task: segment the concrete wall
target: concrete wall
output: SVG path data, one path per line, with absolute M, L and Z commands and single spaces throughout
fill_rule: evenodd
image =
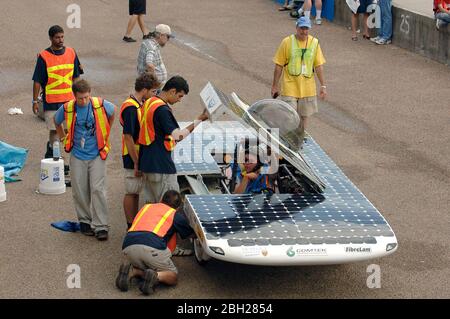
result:
M 450 66 L 450 25 L 437 31 L 435 27 L 435 19 L 425 16 L 397 7 L 393 7 L 393 44 Z M 333 22 L 347 27 L 351 25 L 351 12 L 344 0 L 335 0 L 335 18 Z M 376 30 L 372 30 L 371 34 L 376 35 Z

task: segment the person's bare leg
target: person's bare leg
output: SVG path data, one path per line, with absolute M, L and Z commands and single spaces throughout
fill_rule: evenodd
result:
M 127 31 L 125 35 L 127 37 L 131 37 L 131 34 L 137 22 L 138 18 L 138 16 L 136 15 L 132 15 L 129 20 L 127 28 Z
M 352 27 L 351 25 L 352 33 L 352 38 L 353 40 L 357 39 L 357 32 L 358 18 L 358 14 L 352 14 L 351 21 Z
M 132 223 L 138 211 L 139 195 L 137 194 L 126 194 L 124 197 L 123 202 L 123 206 L 127 223 L 130 224 Z
M 149 33 L 149 29 L 146 27 L 143 17 L 145 16 L 143 15 L 139 15 L 137 20 L 140 28 L 143 34 L 143 35 L 147 35 Z
M 363 19 L 364 28 L 364 32 L 363 34 L 367 37 L 365 38 L 370 38 L 369 30 L 368 25 L 368 20 L 369 14 L 367 13 L 365 13 Z
M 321 20 L 322 6 L 322 0 L 317 0 L 315 1 L 316 15 L 316 22 Z
M 310 17 L 311 10 L 312 4 L 312 0 L 305 0 L 302 9 L 303 7 L 304 16 L 308 17 L 309 19 Z

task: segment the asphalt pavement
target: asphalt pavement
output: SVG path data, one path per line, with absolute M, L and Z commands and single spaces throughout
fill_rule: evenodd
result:
M 212 261 L 203 268 L 191 257 L 174 258 L 180 273 L 177 287 L 160 287 L 153 298 L 449 298 L 450 184 L 449 67 L 394 46 L 377 46 L 368 41 L 353 42 L 347 29 L 325 22 L 322 26 L 314 26 L 311 33 L 319 38 L 326 59 L 325 74 L 329 96 L 326 102 L 321 102 L 318 114 L 313 117 L 309 131 L 314 138 L 390 223 L 399 241 L 399 251 L 385 258 L 345 265 L 300 267 L 258 267 Z M 108 202 L 111 226 L 110 239 L 105 243 L 78 234 L 64 233 L 49 227 L 53 221 L 75 219 L 71 190 L 60 196 L 38 195 L 35 191 L 39 183 L 40 161 L 44 153 L 47 136 L 46 125 L 31 113 L 32 76 L 37 53 L 49 46 L 47 30 L 54 23 L 65 27 L 65 44 L 75 48 L 85 69 L 85 78 L 93 83 L 93 95 L 99 95 L 119 105 L 132 90 L 136 73 L 136 61 L 140 42 L 130 44 L 122 41 L 128 17 L 127 1 L 99 0 L 76 0 L 81 9 L 81 29 L 68 29 L 66 7 L 74 1 L 8 1 L 0 12 L 0 23 L 3 33 L 0 55 L 0 140 L 29 149 L 28 161 L 20 176 L 21 182 L 6 184 L 8 200 L 0 204 L 0 298 L 142 298 L 137 288 L 123 294 L 115 288 L 114 281 L 121 259 L 121 246 L 126 224 L 122 209 L 124 189 L 120 145 L 121 128 L 117 120 L 112 129 L 112 150 L 107 163 Z M 273 71 L 272 58 L 282 38 L 296 31 L 294 21 L 284 12 L 278 12 L 276 3 L 268 0 L 241 1 L 237 0 L 168 0 L 148 1 L 146 23 L 152 27 L 159 23 L 169 24 L 178 36 L 161 51 L 170 75 L 180 74 L 189 81 L 191 92 L 174 109 L 178 121 L 190 121 L 202 110 L 199 93 L 208 80 L 227 93 L 234 91 L 249 102 L 269 97 Z M 378 264 L 382 274 L 381 289 L 367 288 L 367 266 Z M 79 265 L 81 273 L 81 289 L 67 288 L 68 267 L 73 264 Z M 21 107 L 25 114 L 12 116 L 6 114 L 9 107 Z M 136 28 L 133 37 L 141 38 Z

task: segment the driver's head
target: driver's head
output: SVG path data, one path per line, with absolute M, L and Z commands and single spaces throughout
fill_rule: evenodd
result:
M 243 164 L 246 171 L 247 172 L 253 172 L 256 168 L 257 170 L 258 162 L 258 154 L 257 156 L 258 151 L 257 147 L 249 147 L 248 151 L 246 151 L 244 164 Z

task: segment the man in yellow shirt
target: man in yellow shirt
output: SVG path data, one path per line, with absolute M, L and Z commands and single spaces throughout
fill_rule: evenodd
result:
M 316 84 L 314 74 L 316 74 L 321 84 L 320 91 L 320 98 L 325 99 L 327 94 L 324 76 L 323 65 L 326 62 L 318 41 L 319 40 L 308 34 L 311 27 L 311 20 L 307 17 L 303 16 L 298 19 L 296 23 L 296 34 L 293 34 L 283 39 L 273 59 L 275 67 L 271 92 L 273 99 L 280 95 L 279 83 L 282 75 L 281 88 L 281 99 L 291 105 L 298 113 L 301 119 L 300 128 L 301 132 L 300 141 L 303 140 L 309 117 L 318 111 Z

